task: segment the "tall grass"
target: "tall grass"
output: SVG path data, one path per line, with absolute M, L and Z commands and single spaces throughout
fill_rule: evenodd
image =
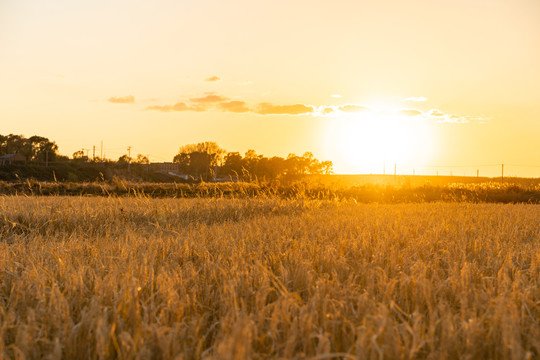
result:
M 262 198 L 230 199 L 152 199 L 140 196 L 124 198 L 42 197 L 0 196 L 0 358 L 183 359 L 265 359 L 269 358 L 426 359 L 530 359 L 540 357 L 540 206 L 524 204 L 510 205 L 455 203 L 435 203 L 384 205 L 298 199 Z
M 237 182 L 219 183 L 204 183 L 187 184 L 131 182 L 115 178 L 112 182 L 72 183 L 52 182 L 41 182 L 29 179 L 17 182 L 0 182 L 0 195 L 24 195 L 57 196 L 61 195 L 80 196 L 141 196 L 155 198 L 173 197 L 178 198 L 244 198 L 275 197 L 288 199 L 348 200 L 365 203 L 448 202 L 464 202 L 527 203 L 540 204 L 540 184 L 533 182 L 529 184 L 508 183 L 504 184 L 492 183 L 463 183 L 443 185 L 400 186 L 380 185 L 366 185 L 350 187 L 306 181 L 293 182 L 286 185 L 276 181 L 270 182 L 259 181 L 252 183 Z

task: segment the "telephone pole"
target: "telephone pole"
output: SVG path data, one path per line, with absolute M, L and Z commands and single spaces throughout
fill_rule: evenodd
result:
M 131 146 L 129 146 L 127 147 L 128 155 L 128 172 L 130 171 L 131 155 L 130 156 Z
M 501 184 L 505 183 L 504 182 L 504 164 L 501 164 Z
M 93 146 L 93 160 L 95 163 L 95 148 L 96 148 L 94 144 Z
M 100 157 L 101 161 L 103 161 L 103 140 L 101 140 L 101 144 Z

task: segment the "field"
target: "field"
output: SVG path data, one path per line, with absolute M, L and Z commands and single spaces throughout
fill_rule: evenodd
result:
M 0 196 L 0 358 L 181 359 L 265 359 L 269 358 L 326 359 L 531 359 L 540 357 L 540 205 L 528 204 L 417 203 L 367 204 L 345 199 L 338 201 L 275 197 L 165 199 L 142 196 L 118 197 L 18 196 Z

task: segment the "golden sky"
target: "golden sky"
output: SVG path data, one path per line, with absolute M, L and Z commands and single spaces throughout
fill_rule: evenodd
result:
M 499 175 L 500 167 L 483 165 L 505 164 L 505 175 L 540 176 L 540 0 L 464 0 L 282 1 L 163 0 L 145 1 L 0 0 L 0 134 L 43 135 L 57 142 L 63 155 L 104 142 L 105 156 L 116 159 L 132 145 L 132 153 L 149 154 L 152 161 L 171 161 L 181 145 L 212 140 L 227 150 L 244 152 L 250 148 L 268 156 L 311 151 L 320 160 L 333 160 L 336 173 L 391 173 L 396 163 L 399 173 L 447 174 L 464 175 Z

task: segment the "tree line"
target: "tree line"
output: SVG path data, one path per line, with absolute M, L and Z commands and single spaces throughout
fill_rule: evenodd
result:
M 301 156 L 291 153 L 285 158 L 277 156 L 267 157 L 257 154 L 255 150 L 248 150 L 243 156 L 238 152 L 228 152 L 220 147 L 214 142 L 203 142 L 195 144 L 191 144 L 180 147 L 178 154 L 174 157 L 173 162 L 178 164 L 180 173 L 187 174 L 198 179 L 212 179 L 217 178 L 224 179 L 247 180 L 255 177 L 260 178 L 275 179 L 284 176 L 314 174 L 332 174 L 334 164 L 330 161 L 318 161 L 311 152 L 306 152 Z
M 291 153 L 285 158 L 277 156 L 269 157 L 257 154 L 255 150 L 248 150 L 243 156 L 238 152 L 229 152 L 219 146 L 214 142 L 206 142 L 180 146 L 178 154 L 174 156 L 173 163 L 178 164 L 178 173 L 191 176 L 194 180 L 212 180 L 217 178 L 224 180 L 248 180 L 256 178 L 276 179 L 285 176 L 289 176 L 313 174 L 333 174 L 333 165 L 331 161 L 318 161 L 311 152 L 307 152 L 300 156 Z M 59 154 L 57 144 L 47 138 L 35 135 L 27 138 L 22 135 L 9 134 L 5 136 L 0 134 L 0 155 L 17 153 L 23 155 L 27 162 L 33 163 L 58 162 L 91 163 L 95 162 L 106 163 L 114 167 L 125 168 L 131 164 L 135 170 L 149 169 L 144 166 L 150 166 L 150 162 L 147 156 L 137 154 L 134 158 L 126 154 L 121 156 L 115 161 L 96 158 L 92 162 L 82 149 L 72 154 L 72 158 Z
M 17 153 L 23 155 L 27 161 L 41 162 L 58 160 L 61 157 L 67 160 L 67 157 L 63 157 L 58 154 L 58 145 L 53 141 L 51 141 L 47 138 L 36 135 L 26 139 L 24 136 L 11 134 L 5 136 L 0 134 L 0 156 L 10 154 Z

